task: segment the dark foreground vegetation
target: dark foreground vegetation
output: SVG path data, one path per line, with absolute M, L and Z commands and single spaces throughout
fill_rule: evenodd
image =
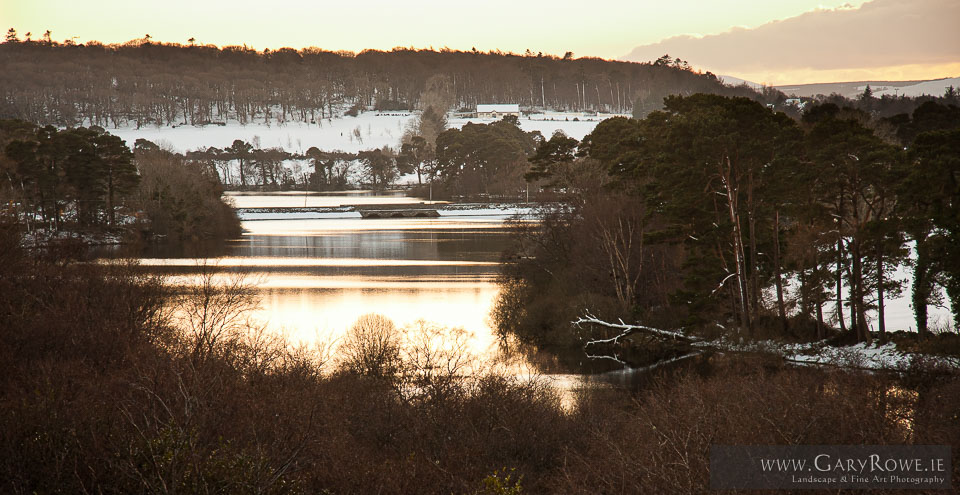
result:
M 581 142 L 558 133 L 542 143 L 530 160 L 529 179 L 568 198 L 566 207 L 543 212 L 541 223 L 517 222 L 514 248 L 507 254 L 495 319 L 501 331 L 543 348 L 579 347 L 591 339 L 608 338 L 611 333 L 583 334 L 569 323 L 588 312 L 610 321 L 624 320 L 664 329 L 684 329 L 715 337 L 808 341 L 832 338 L 836 342 L 868 342 L 877 337 L 886 341 L 885 302 L 908 288 L 895 274 L 899 266 L 912 272 L 911 296 L 919 339 L 929 337 L 927 306 L 949 300 L 953 311 L 953 329 L 960 328 L 960 107 L 926 102 L 909 115 L 881 118 L 855 108 L 842 108 L 830 103 L 812 107 L 797 121 L 746 98 L 696 95 L 666 98 L 665 107 L 641 120 L 618 118 L 604 120 Z M 868 321 L 868 310 L 878 313 L 875 321 Z
M 695 493 L 708 491 L 708 448 L 714 444 L 944 444 L 960 446 L 960 382 L 954 377 L 924 374 L 921 368 L 904 377 L 790 369 L 775 361 L 748 358 L 704 360 L 700 365 L 654 377 L 634 395 L 599 386 L 577 393 L 565 409 L 556 390 L 540 382 L 469 370 L 453 343 L 438 351 L 426 344 L 405 349 L 397 345 L 399 334 L 389 321 L 374 315 L 360 318 L 333 357 L 319 349 L 296 348 L 247 326 L 242 314 L 255 302 L 239 281 L 215 285 L 210 277 L 191 290 L 174 291 L 130 266 L 81 264 L 73 260 L 75 246 L 59 244 L 42 251 L 22 251 L 16 229 L 5 223 L 0 236 L 0 456 L 0 492 L 9 493 Z M 404 333 L 419 335 L 413 342 L 430 342 L 437 330 L 423 324 Z

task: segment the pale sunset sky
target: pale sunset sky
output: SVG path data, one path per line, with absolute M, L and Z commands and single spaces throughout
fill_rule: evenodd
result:
M 247 45 L 257 49 L 314 46 L 330 50 L 390 49 L 396 47 L 496 50 L 519 53 L 528 50 L 559 55 L 571 50 L 575 56 L 648 61 L 666 53 L 688 60 L 695 68 L 767 84 L 790 84 L 860 80 L 929 79 L 960 76 L 960 0 L 639 0 L 629 1 L 607 0 L 476 0 L 469 2 L 446 0 L 387 1 L 367 0 L 329 2 L 317 0 L 170 0 L 159 2 L 120 0 L 0 0 L 0 25 L 37 40 L 49 28 L 55 41 L 73 38 L 79 44 L 93 39 L 106 43 L 120 43 L 150 34 L 155 41 L 186 43 L 192 36 L 200 44 Z

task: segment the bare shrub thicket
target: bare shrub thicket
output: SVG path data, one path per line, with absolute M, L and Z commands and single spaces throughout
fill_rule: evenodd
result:
M 728 360 L 717 363 L 711 376 L 699 376 L 685 372 L 661 377 L 635 399 L 626 399 L 603 390 L 589 390 L 579 399 L 575 422 L 589 426 L 584 431 L 584 449 L 570 454 L 557 490 L 566 493 L 701 493 L 709 489 L 709 453 L 711 445 L 860 445 L 929 443 L 957 445 L 960 425 L 936 421 L 942 429 L 920 428 L 914 418 L 925 417 L 929 409 L 913 394 L 892 393 L 900 382 L 897 377 L 815 370 L 769 368 L 747 360 Z M 957 378 L 930 382 L 926 388 L 937 390 L 920 395 L 942 401 L 948 388 L 956 388 Z M 942 402 L 931 409 L 959 411 L 960 401 L 954 400 L 949 406 Z
M 245 339 L 250 338 L 258 349 L 270 344 L 270 335 L 257 328 L 257 322 L 252 319 L 252 312 L 258 308 L 259 301 L 255 292 L 255 287 L 243 273 L 222 273 L 215 264 L 204 261 L 197 265 L 198 272 L 194 275 L 194 279 L 180 288 L 172 303 L 176 325 L 183 333 L 182 343 L 188 347 L 183 351 L 199 363 L 217 352 L 223 357 L 243 346 Z
M 648 387 L 636 396 L 611 388 L 587 388 L 567 411 L 549 383 L 503 374 L 478 372 L 472 363 L 465 333 L 421 322 L 400 330 L 383 318 L 368 318 L 351 333 L 359 349 L 372 345 L 377 352 L 352 354 L 379 376 L 364 375 L 339 365 L 327 373 L 325 356 L 244 325 L 225 313 L 246 307 L 242 286 L 221 285 L 216 277 L 190 295 L 194 323 L 176 329 L 164 315 L 171 296 L 160 282 L 127 265 L 108 267 L 70 262 L 56 249 L 41 253 L 20 251 L 15 230 L 0 230 L 0 433 L 0 493 L 410 493 L 696 493 L 708 491 L 707 455 L 711 444 L 866 444 L 903 443 L 960 445 L 958 378 L 940 375 L 913 382 L 885 376 L 779 368 L 774 363 L 722 360 L 705 366 L 704 373 L 689 369 L 650 378 Z
M 409 327 L 405 329 L 405 344 L 402 350 L 404 383 L 412 394 L 433 401 L 444 401 L 458 393 L 465 378 L 473 375 L 474 368 L 476 364 L 475 357 L 471 354 L 468 341 L 469 335 L 461 328 L 446 328 L 422 319 L 416 321 Z
M 388 318 L 379 314 L 372 313 L 360 316 L 341 340 L 337 349 L 340 370 L 349 374 L 380 379 L 392 385 L 399 393 L 399 398 L 408 401 L 440 402 L 462 395 L 470 379 L 474 378 L 476 361 L 469 348 L 469 334 L 461 328 L 446 328 L 435 323 L 420 319 L 405 327 L 399 328 Z
M 655 235 L 662 236 L 664 224 L 647 213 L 641 199 L 624 194 L 596 194 L 570 208 L 546 209 L 540 213 L 539 222 L 515 221 L 509 223 L 514 244 L 504 253 L 504 266 L 498 283 L 501 288 L 493 312 L 493 319 L 500 336 L 513 335 L 524 343 L 552 350 L 579 346 L 580 342 L 569 323 L 588 311 L 615 320 L 620 317 L 643 321 L 653 326 L 674 327 L 681 321 L 682 311 L 669 305 L 670 295 L 679 288 L 678 271 L 685 255 L 678 247 L 650 241 Z M 599 178 L 579 178 L 593 188 Z

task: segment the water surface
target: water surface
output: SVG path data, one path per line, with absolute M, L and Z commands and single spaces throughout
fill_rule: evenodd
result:
M 243 237 L 228 243 L 223 253 L 214 258 L 197 259 L 169 249 L 154 249 L 141 259 L 141 266 L 167 274 L 173 284 L 193 284 L 204 263 L 217 265 L 225 276 L 242 273 L 255 286 L 262 303 L 254 316 L 272 330 L 285 333 L 293 341 L 335 340 L 361 315 L 373 312 L 385 315 L 402 328 L 421 318 L 448 327 L 462 327 L 473 335 L 471 349 L 481 354 L 496 343 L 488 317 L 499 288 L 495 284 L 501 252 L 508 244 L 508 235 L 503 223 L 507 215 L 486 215 L 429 218 L 364 219 L 356 218 L 299 218 L 243 221 Z M 269 194 L 230 194 L 237 208 L 291 208 L 364 204 L 419 203 L 420 199 L 389 195 L 353 194 L 325 195 L 294 193 Z

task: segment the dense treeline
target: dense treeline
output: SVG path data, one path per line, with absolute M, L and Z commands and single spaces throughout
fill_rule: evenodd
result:
M 515 194 L 524 187 L 523 174 L 527 169 L 526 159 L 543 139 L 539 131 L 525 132 L 519 128 L 516 118 L 507 118 L 490 124 L 467 124 L 460 129 L 447 129 L 436 138 L 435 164 L 432 171 L 441 187 L 447 191 L 456 195 L 469 194 Z
M 819 94 L 810 99 L 804 98 L 804 100 L 812 101 L 818 104 L 824 104 L 831 103 L 840 107 L 852 107 L 867 113 L 874 117 L 886 119 L 896 117 L 909 119 L 909 115 L 926 103 L 930 102 L 942 105 L 960 105 L 960 89 L 949 86 L 942 95 L 924 95 L 913 97 L 890 95 L 875 96 L 868 84 L 863 93 L 856 97 L 851 99 L 835 93 L 828 95 Z
M 220 239 L 240 234 L 239 221 L 230 208 L 221 201 L 223 187 L 213 166 L 205 160 L 192 160 L 160 149 L 152 143 L 139 139 L 133 151 L 120 139 L 95 126 L 61 129 L 50 126 L 39 127 L 19 120 L 0 120 L 0 195 L 4 200 L 7 213 L 16 217 L 30 234 L 37 231 L 50 235 L 63 231 L 100 233 L 111 231 L 122 234 L 147 233 L 179 240 Z
M 15 225 L 0 223 L 0 373 L 0 491 L 7 493 L 546 493 L 692 493 L 708 491 L 711 444 L 937 444 L 960 445 L 958 381 L 954 378 L 911 374 L 904 381 L 888 376 L 784 368 L 779 363 L 732 360 L 704 363 L 705 374 L 688 371 L 660 377 L 634 397 L 609 387 L 591 387 L 562 403 L 552 387 L 499 374 L 471 371 L 457 335 L 424 323 L 402 332 L 381 316 L 364 316 L 350 329 L 335 354 L 296 346 L 245 325 L 245 311 L 255 304 L 241 280 L 217 285 L 215 270 L 207 270 L 200 284 L 178 292 L 131 266 L 75 263 L 71 246 L 56 244 L 45 250 L 22 250 Z
M 460 108 L 474 109 L 477 103 L 517 103 L 522 106 L 577 111 L 631 112 L 636 104 L 645 112 L 658 108 L 665 94 L 717 93 L 761 98 L 749 87 L 727 88 L 712 74 L 695 73 L 679 59 L 664 58 L 651 63 L 633 63 L 567 56 L 470 51 L 395 49 L 391 51 L 333 52 L 316 48 L 267 50 L 260 52 L 241 46 L 222 47 L 157 43 L 145 38 L 118 45 L 58 43 L 49 38 L 21 41 L 14 30 L 0 48 L 0 116 L 63 126 L 86 125 L 102 126 L 200 124 L 235 119 L 243 123 L 285 121 L 315 122 L 356 109 L 427 109 L 432 78 L 441 77 L 451 97 L 443 111 Z M 772 90 L 762 97 L 772 101 L 783 96 Z
M 70 208 L 72 219 L 81 227 L 115 224 L 117 203 L 138 186 L 139 176 L 133 162 L 133 154 L 121 139 L 104 132 L 102 128 L 80 128 L 59 130 L 52 126 L 39 127 L 20 121 L 2 120 L 0 126 L 0 165 L 5 173 L 5 191 L 16 198 L 20 216 L 28 221 L 27 228 L 32 227 L 30 220 L 36 219 L 43 224 L 52 224 L 57 231 L 63 227 L 65 209 Z
M 909 265 L 913 272 L 912 299 L 920 337 L 928 334 L 927 305 L 938 303 L 943 288 L 954 311 L 954 329 L 960 324 L 960 108 L 927 102 L 910 115 L 878 120 L 861 111 L 829 104 L 812 107 L 798 122 L 748 99 L 698 95 L 666 98 L 665 108 L 639 120 L 620 118 L 606 120 L 580 142 L 558 134 L 542 144 L 531 160 L 530 178 L 571 196 L 571 211 L 549 212 L 540 225 L 519 224 L 517 246 L 509 255 L 496 317 L 502 330 L 517 332 L 524 340 L 543 345 L 577 342 L 568 323 L 585 310 L 611 317 L 629 317 L 653 326 L 696 328 L 731 335 L 825 338 L 837 327 L 859 342 L 872 339 L 866 312 L 877 310 L 875 328 L 885 340 L 884 303 L 905 288 L 892 276 L 897 267 Z M 917 258 L 907 257 L 913 246 Z
M 419 186 L 430 181 L 435 197 L 494 195 L 516 197 L 527 187 L 523 176 L 528 168 L 527 158 L 545 138 L 537 131 L 525 132 L 520 127 L 516 117 L 509 116 L 505 119 L 486 124 L 468 123 L 460 129 L 445 129 L 436 124 L 432 142 L 418 133 L 425 125 L 417 125 L 405 134 L 400 149 L 386 147 L 351 153 L 339 151 L 325 151 L 312 147 L 302 154 L 291 153 L 278 148 L 263 149 L 241 140 L 236 140 L 228 147 L 186 152 L 185 157 L 217 175 L 222 183 L 240 189 L 276 190 L 303 189 L 323 191 L 342 190 L 356 186 L 382 190 L 393 184 L 399 175 L 416 173 Z M 418 120 L 423 123 L 428 117 L 421 116 Z
M 216 171 L 208 162 L 196 160 L 162 149 L 151 142 L 139 138 L 135 144 L 135 160 L 140 176 L 140 184 L 132 203 L 147 217 L 150 234 L 157 236 L 162 236 L 171 241 L 221 240 L 239 236 L 241 232 L 239 220 L 233 208 L 222 200 L 223 186 Z
M 338 151 L 323 151 L 313 146 L 303 153 L 292 153 L 279 148 L 264 149 L 242 140 L 235 140 L 230 146 L 222 148 L 211 147 L 185 153 L 184 158 L 200 165 L 222 184 L 238 190 L 256 189 L 262 191 L 289 190 L 293 189 L 322 191 L 343 190 L 359 187 L 381 190 L 391 186 L 400 174 L 419 172 L 422 179 L 432 179 L 436 173 L 432 156 L 423 155 L 425 142 L 420 138 L 422 142 L 418 152 L 406 144 L 399 150 L 387 146 L 353 153 Z

